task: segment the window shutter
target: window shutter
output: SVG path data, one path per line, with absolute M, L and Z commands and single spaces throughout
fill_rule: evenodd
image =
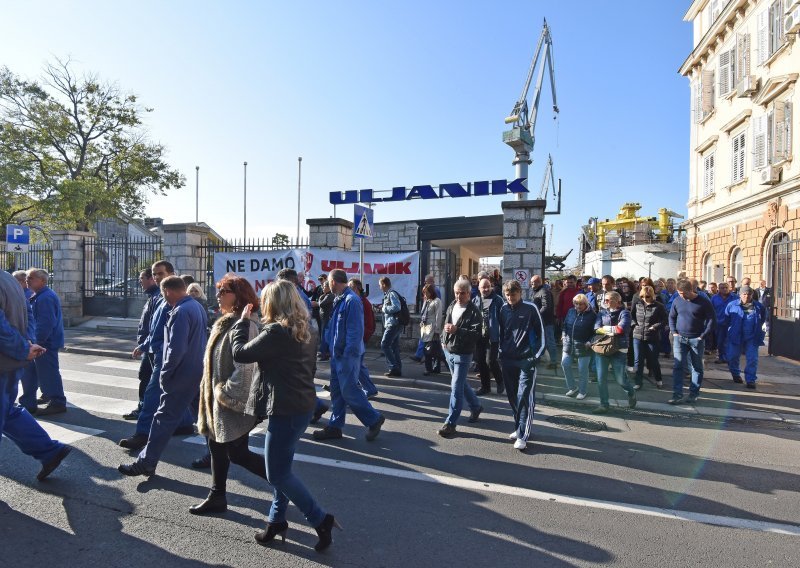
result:
M 732 141 L 732 162 L 731 166 L 732 176 L 732 183 L 736 183 L 742 181 L 744 178 L 745 166 L 745 152 L 746 134 L 744 131 L 734 137 Z
M 704 70 L 702 73 L 702 81 L 701 85 L 702 91 L 702 109 L 703 115 L 710 113 L 714 108 L 714 70 Z
M 719 16 L 721 12 L 721 4 L 720 0 L 711 0 L 710 4 L 711 22 L 713 23 Z
M 753 122 L 753 169 L 759 169 L 766 166 L 766 116 L 763 115 L 756 118 Z
M 750 34 L 739 34 L 737 37 L 735 73 L 737 84 L 750 74 Z
M 757 15 L 757 40 L 758 44 L 757 49 L 757 64 L 762 66 L 769 56 L 769 10 L 765 10 Z
M 719 58 L 719 95 L 724 96 L 728 94 L 733 87 L 732 82 L 732 67 L 733 63 L 732 56 L 735 54 L 733 50 L 721 52 Z
M 702 116 L 702 106 L 701 95 L 700 82 L 696 80 L 692 82 L 691 88 L 692 92 L 691 95 L 692 99 L 693 121 L 697 123 L 701 122 Z
M 703 192 L 703 197 L 711 195 L 714 191 L 714 152 L 704 158 L 704 169 Z
M 784 107 L 785 103 L 782 101 L 778 101 L 774 104 L 773 111 L 773 148 L 772 161 L 773 163 L 781 161 L 787 157 L 785 151 L 785 118 Z
M 788 159 L 792 157 L 792 103 L 787 101 L 788 102 L 784 102 L 784 115 L 785 133 L 784 144 L 785 158 Z

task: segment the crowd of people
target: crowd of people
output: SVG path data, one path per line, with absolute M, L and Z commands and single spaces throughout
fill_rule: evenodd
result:
M 227 510 L 226 485 L 230 463 L 239 465 L 272 485 L 273 497 L 265 529 L 254 536 L 262 545 L 287 535 L 286 511 L 291 500 L 318 534 L 317 551 L 329 547 L 338 523 L 291 470 L 297 443 L 310 424 L 316 424 L 330 411 L 327 424 L 311 433 L 315 441 L 341 440 L 348 408 L 364 427 L 365 440 L 374 441 L 386 420 L 369 402 L 379 393 L 364 362 L 365 347 L 375 328 L 375 314 L 360 281 L 339 268 L 319 277 L 320 284 L 309 297 L 293 269 L 283 269 L 259 297 L 246 279 L 230 273 L 214 284 L 220 315 L 211 324 L 202 288 L 187 277 L 178 277 L 171 262 L 162 259 L 138 276 L 146 298 L 132 355 L 139 360 L 139 406 L 123 417 L 136 422 L 131 435 L 118 443 L 137 457 L 117 468 L 125 476 L 153 476 L 172 435 L 199 433 L 207 438 L 207 452 L 191 464 L 196 468 L 211 468 L 209 497 L 188 510 L 197 516 Z M 536 394 L 537 368 L 546 352 L 548 368 L 563 371 L 567 397 L 586 398 L 591 373 L 597 378 L 600 403 L 593 413 L 609 412 L 609 375 L 626 391 L 629 408 L 635 408 L 646 368 L 657 388 L 664 388 L 658 356 L 673 357 L 671 404 L 695 403 L 703 386 L 704 355 L 716 349 L 718 364 L 727 364 L 733 381 L 756 389 L 759 346 L 764 342 L 771 291 L 762 280 L 760 288 L 751 289 L 749 279 L 708 284 L 688 279 L 568 277 L 551 281 L 534 275 L 526 294 L 518 280 L 502 282 L 498 272 L 459 277 L 453 287 L 454 301 L 445 306 L 432 276 L 427 276 L 421 292 L 420 343 L 414 358 L 425 364 L 425 376 L 440 373 L 445 365 L 451 376 L 451 391 L 446 418 L 437 433 L 444 438 L 453 437 L 466 401 L 470 422 L 477 422 L 483 410 L 480 397 L 490 393 L 493 378 L 497 394 L 506 394 L 514 430 L 508 436 L 517 450 L 525 450 L 530 439 Z M 51 439 L 33 417 L 67 412 L 57 353 L 65 344 L 59 297 L 48 287 L 48 272 L 36 268 L 12 275 L 0 272 L 0 428 L 23 452 L 41 461 L 40 481 L 56 469 L 72 448 Z M 408 321 L 406 301 L 385 276 L 378 281 L 384 296 L 378 310 L 383 317 L 381 345 L 390 378 L 403 375 L 399 338 Z M 318 397 L 314 383 L 318 360 L 330 361 L 330 405 Z M 248 437 L 257 423 L 267 420 L 263 457 L 249 450 Z M 474 363 L 482 385 L 476 393 L 466 379 Z M 691 375 L 688 396 L 684 399 L 684 377 Z M 740 356 L 747 360 L 742 378 Z

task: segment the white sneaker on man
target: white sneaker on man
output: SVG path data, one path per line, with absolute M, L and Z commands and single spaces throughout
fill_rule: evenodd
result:
M 586 398 L 587 396 L 587 394 L 583 393 L 579 393 L 576 397 L 577 400 L 582 400 Z
M 516 440 L 518 438 L 518 434 L 516 430 L 515 431 L 510 434 L 509 434 L 508 438 L 512 440 Z
M 576 388 L 572 388 L 565 393 L 565 396 L 569 397 L 573 397 L 577 395 L 579 392 L 580 391 Z
M 522 450 L 526 449 L 527 443 L 523 440 L 517 439 L 515 443 L 514 444 L 514 448 L 518 450 Z

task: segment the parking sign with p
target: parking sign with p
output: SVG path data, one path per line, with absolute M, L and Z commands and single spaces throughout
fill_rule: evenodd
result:
M 7 225 L 6 230 L 7 251 L 9 252 L 22 253 L 27 252 L 30 242 L 30 228 L 22 225 Z

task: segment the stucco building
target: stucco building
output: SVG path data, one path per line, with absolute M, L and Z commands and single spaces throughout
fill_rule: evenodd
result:
M 683 19 L 693 24 L 693 49 L 679 70 L 689 80 L 691 95 L 690 174 L 687 229 L 686 273 L 710 281 L 718 281 L 732 273 L 738 280 L 749 275 L 756 285 L 764 278 L 775 291 L 773 316 L 786 323 L 797 324 L 800 304 L 800 160 L 796 159 L 797 129 L 800 124 L 795 108 L 798 75 L 800 71 L 800 46 L 797 41 L 800 28 L 800 0 L 694 0 Z

